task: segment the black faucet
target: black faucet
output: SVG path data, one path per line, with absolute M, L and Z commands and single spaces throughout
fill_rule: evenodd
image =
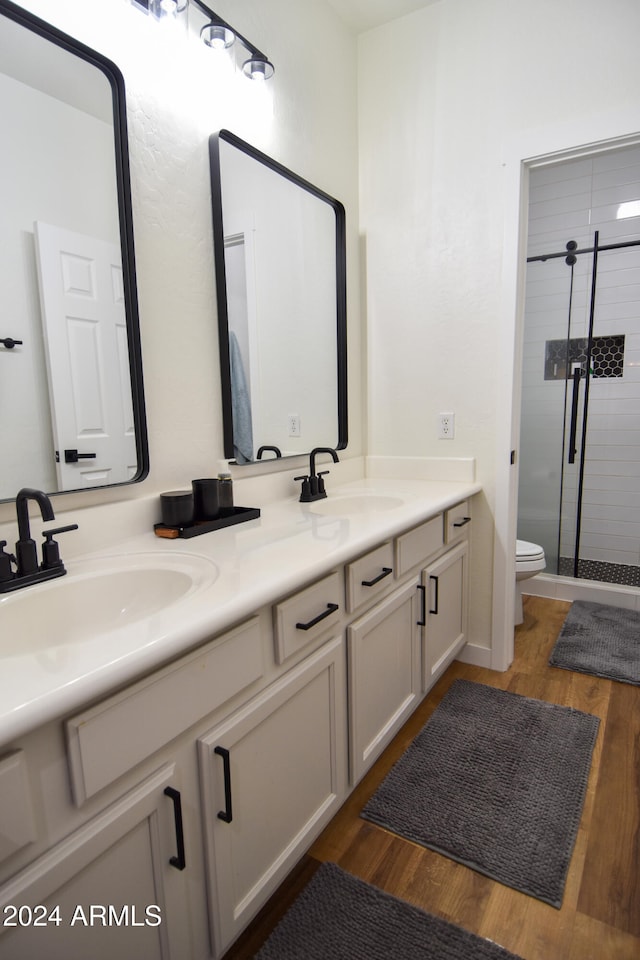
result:
M 281 450 L 277 446 L 271 445 L 264 445 L 260 446 L 257 452 L 257 460 L 261 460 L 264 453 L 268 451 L 274 453 L 276 459 L 280 459 L 282 456 Z
M 49 497 L 41 491 L 30 488 L 22 488 L 16 498 L 16 509 L 19 538 L 16 544 L 17 572 L 18 577 L 34 573 L 38 568 L 37 550 L 35 541 L 31 539 L 28 503 L 30 499 L 34 500 L 38 503 L 43 521 L 49 521 L 55 519 L 53 508 Z
M 335 449 L 319 447 L 313 449 L 310 454 L 310 474 L 307 476 L 301 476 L 293 479 L 302 481 L 302 487 L 300 497 L 300 502 L 312 502 L 321 499 L 326 498 L 326 492 L 323 477 L 330 471 L 319 471 L 316 475 L 316 455 L 323 453 L 330 454 L 334 463 L 340 462 Z
M 58 545 L 53 536 L 66 531 L 77 529 L 79 525 L 73 524 L 44 531 L 43 557 L 42 564 L 38 563 L 36 542 L 31 538 L 28 504 L 29 500 L 33 500 L 38 504 L 43 520 L 47 521 L 56 519 L 50 499 L 44 492 L 31 488 L 22 488 L 16 498 L 16 510 L 18 525 L 18 539 L 15 545 L 15 556 L 4 553 L 5 540 L 0 545 L 0 593 L 12 591 L 37 582 L 64 575 L 66 570 L 59 556 Z M 13 563 L 16 567 L 15 574 L 11 568 Z

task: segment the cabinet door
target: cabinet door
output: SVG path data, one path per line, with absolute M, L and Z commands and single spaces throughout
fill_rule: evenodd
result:
M 424 670 L 423 683 L 425 691 L 430 688 L 466 643 L 467 605 L 467 567 L 468 545 L 466 541 L 445 554 L 423 571 L 423 584 L 425 588 L 425 624 L 423 630 L 423 664 Z
M 344 646 L 342 638 L 334 638 L 199 741 L 212 942 L 215 956 L 220 956 L 251 919 L 339 807 L 346 791 L 346 704 Z
M 183 960 L 191 954 L 185 875 L 168 862 L 177 853 L 173 801 L 163 790 L 176 786 L 174 765 L 167 764 L 130 793 L 47 852 L 0 889 L 0 959 L 5 960 L 31 960 L 40 957 L 50 960 L 127 960 Z
M 352 785 L 356 783 L 370 766 L 417 705 L 420 695 L 420 640 L 417 580 L 413 580 L 379 603 L 348 628 L 350 756 L 350 772 Z

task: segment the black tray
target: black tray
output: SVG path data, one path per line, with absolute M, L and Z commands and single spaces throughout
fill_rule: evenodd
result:
M 154 524 L 154 530 L 157 536 L 168 538 L 190 538 L 260 517 L 260 508 L 234 507 L 232 514 L 210 521 L 204 521 L 178 526 L 171 526 L 161 523 Z

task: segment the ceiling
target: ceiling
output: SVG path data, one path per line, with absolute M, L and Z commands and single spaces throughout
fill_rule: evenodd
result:
M 339 13 L 341 17 L 359 33 L 433 4 L 441 0 L 328 0 L 329 4 Z

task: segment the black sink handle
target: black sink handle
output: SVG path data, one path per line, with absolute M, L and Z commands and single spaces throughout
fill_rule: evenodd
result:
M 58 542 L 52 538 L 61 533 L 78 529 L 78 524 L 71 524 L 64 526 L 43 530 L 42 533 L 45 539 L 42 549 L 43 560 L 41 569 L 45 571 L 54 569 L 63 572 L 65 568 L 60 556 Z
M 61 527 L 48 529 L 42 531 L 42 535 L 50 542 L 53 537 L 57 535 L 65 532 L 72 531 L 78 529 L 78 524 L 70 524 Z

